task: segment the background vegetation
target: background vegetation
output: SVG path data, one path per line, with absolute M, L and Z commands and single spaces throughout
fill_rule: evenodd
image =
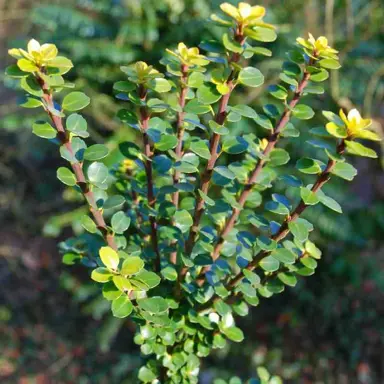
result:
M 0 95 L 0 280 L 2 287 L 0 313 L 3 355 L 0 361 L 0 379 L 7 383 L 23 382 L 130 383 L 140 358 L 127 322 L 112 317 L 83 269 L 63 265 L 56 243 L 81 229 L 78 219 L 84 214 L 80 205 L 55 177 L 56 168 L 62 161 L 49 144 L 33 136 L 30 127 L 36 116 L 19 113 L 12 81 L 5 80 Z M 352 184 L 334 184 L 334 194 L 345 209 L 342 217 L 318 206 L 305 214 L 318 227 L 316 243 L 323 248 L 323 258 L 315 276 L 301 281 L 295 288 L 262 303 L 241 325 L 248 336 L 246 342 L 212 356 L 203 368 L 201 383 L 210 383 L 213 378 L 236 374 L 242 377 L 253 376 L 257 365 L 263 364 L 290 383 L 379 383 L 384 381 L 384 280 L 380 277 L 384 264 L 384 178 L 382 157 L 377 161 L 355 160 L 359 175 Z M 153 64 L 160 59 L 165 48 L 183 41 L 188 45 L 196 45 L 203 39 L 215 36 L 218 31 L 207 28 L 203 21 L 220 2 L 204 0 L 111 0 L 29 1 L 0 1 L 1 66 L 7 66 L 6 48 L 23 44 L 33 35 L 39 40 L 53 42 L 74 62 L 76 70 L 70 72 L 71 79 L 93 99 L 87 110 L 92 141 L 107 142 L 111 149 L 132 133 L 120 125 L 114 117 L 118 107 L 111 96 L 113 83 L 121 78 L 119 66 L 141 58 Z M 259 59 L 258 67 L 266 77 L 266 86 L 276 80 L 286 50 L 296 37 L 310 31 L 315 35 L 325 34 L 340 53 L 343 69 L 334 72 L 327 96 L 313 98 L 312 105 L 317 109 L 335 110 L 355 106 L 374 119 L 376 130 L 383 136 L 384 110 L 384 32 L 383 27 L 384 9 L 380 0 L 263 0 L 262 5 L 268 8 L 268 21 L 278 26 L 278 40 L 271 46 L 273 58 Z M 245 94 L 246 101 L 256 109 L 266 100 L 259 98 L 260 89 Z M 289 149 L 291 154 L 300 157 L 305 138 L 303 134 Z

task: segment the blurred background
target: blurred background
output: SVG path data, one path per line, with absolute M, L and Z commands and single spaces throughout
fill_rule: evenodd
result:
M 17 90 L 13 81 L 3 78 L 4 68 L 11 60 L 7 55 L 7 48 L 23 46 L 32 37 L 43 42 L 54 42 L 64 54 L 73 60 L 75 66 L 68 78 L 93 99 L 86 111 L 92 142 L 108 142 L 112 148 L 132 134 L 113 117 L 119 107 L 111 95 L 113 82 L 123 78 L 118 66 L 138 59 L 157 64 L 165 49 L 183 41 L 188 45 L 197 45 L 203 39 L 218 36 L 221 31 L 204 22 L 213 10 L 217 11 L 220 1 L 198 0 L 0 0 L 0 247 L 0 313 L 1 335 L 0 379 L 2 383 L 135 383 L 135 372 L 140 362 L 139 349 L 133 342 L 133 331 L 127 323 L 111 316 L 109 309 L 83 267 L 63 265 L 57 243 L 81 231 L 79 220 L 83 213 L 82 203 L 56 179 L 56 168 L 64 163 L 58 152 L 48 141 L 37 138 L 31 133 L 31 124 L 36 118 L 35 110 L 21 110 L 17 105 Z M 383 149 L 378 145 L 379 160 L 353 158 L 360 175 L 350 184 L 335 180 L 328 191 L 343 207 L 343 216 L 317 206 L 305 214 L 317 229 L 313 239 L 323 251 L 323 257 L 315 276 L 301 280 L 296 287 L 263 302 L 239 323 L 247 336 L 245 342 L 215 353 L 203 365 L 201 383 L 211 383 L 213 378 L 235 375 L 245 378 L 254 376 L 257 365 L 263 365 L 289 383 L 384 383 L 384 196 Z M 384 116 L 384 6 L 382 0 L 260 0 L 252 3 L 268 7 L 267 21 L 278 26 L 278 40 L 268 46 L 273 52 L 272 58 L 251 60 L 264 73 L 267 85 L 276 82 L 285 53 L 300 34 L 327 35 L 331 45 L 340 51 L 342 69 L 333 72 L 325 95 L 313 97 L 310 103 L 316 111 L 355 107 L 374 119 L 374 128 L 383 136 Z M 307 125 L 301 122 L 301 138 L 286 144 L 293 160 L 314 148 L 305 144 Z M 266 93 L 258 89 L 236 96 L 257 109 L 268 100 Z M 310 127 L 325 123 L 318 112 Z M 238 130 L 257 130 L 255 126 L 242 127 Z

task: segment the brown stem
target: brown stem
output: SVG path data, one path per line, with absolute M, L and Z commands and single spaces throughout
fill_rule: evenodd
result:
M 177 159 L 180 160 L 183 154 L 183 147 L 184 125 L 183 127 L 185 113 L 184 109 L 186 101 L 186 97 L 188 90 L 186 82 L 187 82 L 187 76 L 188 66 L 182 63 L 181 68 L 182 73 L 181 82 L 181 87 L 179 99 L 179 105 L 181 109 L 177 116 L 177 145 L 175 151 Z M 177 209 L 179 205 L 179 191 L 177 190 L 173 195 L 173 203 Z M 173 176 L 173 183 L 175 184 L 179 183 L 181 172 L 176 170 Z M 173 251 L 170 256 L 170 262 L 175 265 L 177 261 L 177 251 Z M 172 243 L 176 245 L 176 242 Z
M 287 216 L 276 234 L 270 237 L 273 241 L 279 242 L 285 238 L 289 233 L 289 224 L 297 219 L 305 210 L 309 206 L 301 199 L 297 206 L 291 214 Z M 329 180 L 331 176 L 331 173 L 336 164 L 335 160 L 329 159 L 327 165 L 318 177 L 314 185 L 312 186 L 311 191 L 315 193 L 321 189 Z M 258 266 L 260 261 L 271 253 L 271 251 L 260 251 L 246 267 L 247 270 L 252 271 Z M 229 281 L 225 288 L 229 291 L 232 291 L 236 285 L 244 278 L 244 274 L 242 271 Z M 214 302 L 215 302 L 221 298 L 216 295 L 203 305 L 202 310 L 206 309 Z M 337 153 L 341 155 L 345 150 L 345 144 L 342 140 L 337 147 Z
M 151 209 L 155 209 L 156 199 L 154 194 L 153 175 L 152 163 L 153 153 L 148 135 L 146 131 L 148 130 L 148 124 L 150 117 L 147 107 L 140 107 L 140 123 L 142 130 L 143 135 L 143 139 L 144 151 L 146 158 L 144 162 L 144 166 L 146 174 L 147 182 L 147 192 L 148 204 Z M 157 226 L 156 219 L 150 212 L 149 219 L 151 231 L 151 241 L 152 247 L 156 255 L 154 263 L 154 270 L 160 273 L 161 267 L 161 258 L 158 245 Z M 139 90 L 140 99 L 145 100 L 147 96 L 147 91 L 142 87 L 140 87 Z
M 93 193 L 90 189 L 85 177 L 82 167 L 82 163 L 77 162 L 73 163 L 70 163 L 72 169 L 75 175 L 77 183 L 89 205 L 89 208 L 92 215 L 98 228 L 102 234 L 107 244 L 113 249 L 117 250 L 117 246 L 115 242 L 114 235 L 109 231 L 104 219 L 102 213 L 97 206 L 95 198 Z M 48 84 L 39 76 L 35 77 L 43 90 L 43 99 L 45 104 L 48 108 L 46 110 L 58 133 L 57 137 L 70 154 L 74 155 L 73 147 L 69 140 L 69 136 L 64 127 L 62 118 L 53 114 L 50 110 L 55 109 L 52 93 L 50 92 Z
M 233 207 L 231 215 L 227 220 L 222 230 L 219 235 L 217 243 L 212 253 L 212 257 L 213 261 L 216 261 L 220 255 L 220 252 L 224 244 L 225 238 L 231 231 L 235 225 L 240 213 L 246 202 L 252 190 L 253 185 L 256 184 L 258 176 L 259 176 L 264 166 L 268 162 L 263 158 L 267 158 L 275 147 L 279 139 L 281 131 L 282 131 L 289 121 L 292 113 L 293 108 L 297 105 L 310 79 L 310 75 L 308 71 L 305 71 L 292 100 L 290 102 L 286 107 L 270 136 L 266 147 L 263 152 L 263 157 L 259 159 L 238 200 L 239 207 Z M 211 266 L 206 266 L 202 271 L 200 275 L 204 274 L 210 270 Z M 198 283 L 200 286 L 204 281 L 204 279 L 200 276 Z
M 207 163 L 205 170 L 202 175 L 201 180 L 200 188 L 204 194 L 208 194 L 209 186 L 213 172 L 214 167 L 218 157 L 219 157 L 218 148 L 220 140 L 220 134 L 214 133 L 210 141 L 210 158 Z M 200 221 L 204 210 L 204 201 L 200 194 L 198 194 L 193 218 L 193 222 L 186 245 L 186 254 L 189 255 L 192 251 L 196 238 Z M 221 99 L 217 113 L 214 121 L 221 126 L 223 124 L 227 115 L 227 108 L 230 96 L 235 86 L 235 72 L 233 69 L 228 77 L 227 84 L 229 91 Z M 242 44 L 244 43 L 244 38 L 239 29 L 236 30 L 235 39 Z M 234 63 L 240 60 L 241 54 L 236 53 L 229 59 L 229 63 Z M 185 274 L 187 270 L 185 267 L 182 272 Z

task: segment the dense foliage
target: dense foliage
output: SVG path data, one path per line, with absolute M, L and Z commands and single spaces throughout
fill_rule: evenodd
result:
M 303 95 L 324 93 L 320 83 L 328 79 L 328 69 L 340 68 L 337 53 L 324 37 L 297 40 L 297 46 L 290 52 L 280 75 L 281 83 L 267 88 L 277 103 L 265 105 L 263 115 L 244 104 L 230 105 L 229 100 L 236 87 L 260 87 L 265 79 L 259 70 L 246 63 L 254 55 L 271 55 L 266 47 L 254 46 L 254 42 L 269 42 L 277 38 L 273 27 L 263 22 L 265 8 L 242 3 L 236 8 L 224 2 L 221 7 L 226 16 L 211 16 L 214 22 L 228 29 L 219 41 L 203 41 L 199 47 L 208 53 L 202 55 L 198 48 L 188 48 L 181 42 L 176 51 L 169 51 L 162 61 L 166 68 L 167 79 L 157 70 L 143 62 L 121 67 L 128 79 L 115 83 L 116 98 L 131 103 L 130 108 L 120 110 L 117 115 L 124 123 L 142 135 L 142 148 L 132 142 L 121 142 L 120 151 L 127 159 L 110 170 L 101 160 L 108 156 L 108 149 L 99 143 L 88 147 L 82 139 L 88 137 L 86 120 L 77 112 L 87 106 L 91 100 L 82 92 L 70 92 L 58 103 L 52 96 L 72 86 L 61 77 L 72 68 L 72 62 L 58 54 L 55 46 L 30 40 L 27 51 L 16 49 L 9 51 L 18 61 L 6 71 L 9 76 L 21 79 L 19 84 L 29 95 L 22 105 L 28 108 L 43 107 L 52 121 L 38 121 L 33 126 L 34 134 L 60 144 L 60 155 L 69 162 L 72 170 L 61 166 L 57 173 L 58 178 L 84 195 L 93 219 L 86 215 L 81 222 L 90 235 L 68 240 L 62 246 L 65 263 L 80 262 L 92 268 L 92 279 L 103 284 L 103 296 L 110 302 L 115 317 L 131 317 L 140 327 L 135 339 L 144 355 L 157 356 L 139 371 L 141 381 L 196 382 L 200 357 L 208 356 L 211 348 L 222 348 L 228 339 L 241 342 L 244 334 L 235 324 L 233 315 L 247 315 L 249 305 L 257 305 L 260 297 L 268 297 L 296 284 L 298 276 L 310 276 L 314 271 L 322 252 L 308 239 L 314 225 L 299 217 L 307 207 L 320 203 L 337 212 L 342 212 L 339 204 L 321 190 L 333 175 L 351 181 L 357 172 L 344 158 L 344 154 L 375 157 L 376 153 L 355 139 L 378 140 L 378 135 L 367 129 L 372 121 L 362 118 L 357 110 L 338 116 L 328 111 L 322 112 L 329 122 L 323 127 L 315 127 L 310 131 L 314 138 L 307 143 L 323 150 L 322 160 L 305 157 L 296 162 L 297 171 L 293 176 L 279 169 L 290 160 L 287 150 L 275 147 L 281 138 L 295 138 L 300 134 L 290 119 L 310 120 L 314 114 L 312 108 L 301 102 Z M 235 135 L 230 131 L 242 119 L 250 119 L 266 131 L 260 138 L 251 133 Z M 275 183 L 279 183 L 279 194 L 268 191 Z

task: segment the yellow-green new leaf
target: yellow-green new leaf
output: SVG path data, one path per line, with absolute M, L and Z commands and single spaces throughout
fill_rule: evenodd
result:
M 119 262 L 119 257 L 116 251 L 110 247 L 106 246 L 107 247 L 102 247 L 99 252 L 99 255 L 104 265 L 109 269 L 115 270 L 118 268 Z

